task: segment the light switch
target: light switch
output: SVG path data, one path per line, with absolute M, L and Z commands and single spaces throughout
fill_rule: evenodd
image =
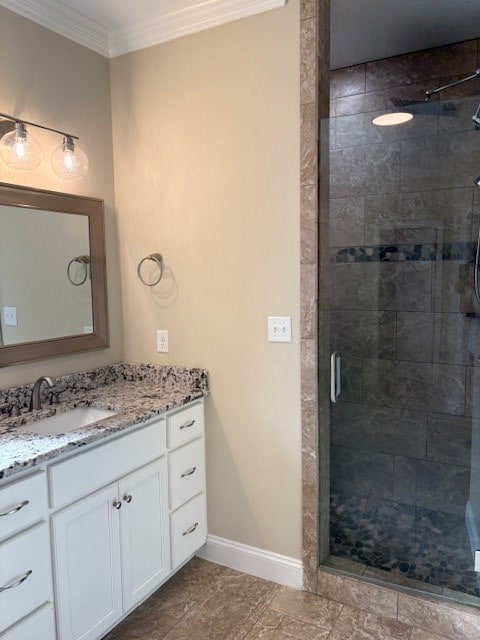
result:
M 4 307 L 3 309 L 4 325 L 7 326 L 17 326 L 17 311 L 16 307 Z
M 268 317 L 268 338 L 269 342 L 281 342 L 292 343 L 292 328 L 291 317 Z

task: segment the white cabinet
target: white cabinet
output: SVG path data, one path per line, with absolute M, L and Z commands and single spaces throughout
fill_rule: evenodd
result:
M 198 400 L 87 449 L 51 462 L 39 470 L 8 482 L 0 482 L 0 589 L 0 640 L 99 640 L 136 606 L 164 582 L 205 543 L 207 530 L 205 484 L 204 416 L 203 400 Z M 53 604 L 53 586 L 55 586 L 55 612 Z
M 5 634 L 0 636 L 1 640 L 52 640 L 56 638 L 55 629 L 55 620 L 54 616 L 53 605 L 49 604 L 36 611 L 30 616 L 9 629 Z
M 37 627 L 42 629 L 42 640 L 56 640 L 56 634 L 51 613 L 53 598 L 51 555 L 48 521 L 47 489 L 46 473 L 36 472 L 19 479 L 2 483 L 0 490 L 0 566 L 0 640 L 27 640 L 33 638 L 32 629 L 37 623 L 31 621 L 39 608 L 46 605 L 50 612 L 49 622 Z M 47 620 L 42 613 L 42 621 Z
M 168 494 L 166 458 L 162 459 L 124 478 L 119 484 L 119 495 L 122 501 L 122 506 L 120 510 L 121 558 L 123 577 L 123 601 L 124 611 L 130 610 L 166 578 L 170 572 L 168 513 Z
M 63 511 L 53 516 L 52 525 L 55 566 L 54 570 L 56 581 L 56 600 L 59 637 L 63 640 L 83 639 L 96 640 L 122 616 L 122 604 L 119 539 L 119 519 L 117 511 L 113 506 L 114 501 L 118 500 L 118 487 L 112 485 L 68 507 Z
M 57 586 L 57 615 L 60 639 L 65 640 L 96 640 L 130 609 L 140 601 L 168 576 L 170 571 L 167 517 L 167 493 L 166 460 L 163 458 L 133 473 L 54 515 L 52 520 L 55 552 L 55 570 Z
M 0 544 L 0 633 L 48 601 L 52 599 L 52 585 L 50 551 L 50 543 L 47 523 L 42 523 Z
M 8 537 L 47 517 L 47 485 L 45 473 L 39 472 L 9 483 L 0 490 L 0 540 Z

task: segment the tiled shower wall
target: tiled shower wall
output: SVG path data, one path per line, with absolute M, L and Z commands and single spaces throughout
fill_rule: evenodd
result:
M 474 72 L 480 65 L 478 40 L 474 40 L 334 71 L 331 76 L 330 165 L 330 253 L 333 278 L 331 330 L 332 348 L 342 355 L 342 396 L 332 416 L 332 492 L 390 500 L 461 515 L 470 496 L 475 500 L 475 482 L 471 483 L 471 466 L 480 467 L 480 458 L 472 444 L 480 416 L 480 309 L 473 296 L 473 257 L 479 221 L 480 192 L 472 183 L 480 173 L 480 133 L 473 130 L 471 118 L 478 105 L 473 96 L 480 96 L 479 79 L 442 93 L 442 100 L 464 97 L 458 117 L 439 117 L 434 109 L 401 126 L 381 128 L 370 123 L 377 111 L 392 110 L 391 98 L 423 100 L 424 92 Z

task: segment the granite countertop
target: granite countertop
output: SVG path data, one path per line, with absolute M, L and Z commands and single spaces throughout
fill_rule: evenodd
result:
M 157 367 L 149 365 L 128 365 L 121 363 L 110 367 L 54 379 L 54 389 L 59 388 L 59 404 L 49 406 L 47 401 L 43 410 L 32 412 L 27 411 L 26 397 L 31 393 L 31 387 L 20 387 L 0 392 L 0 402 L 15 399 L 20 402 L 21 410 L 20 416 L 0 418 L 0 479 L 9 477 L 26 469 L 37 466 L 60 455 L 101 440 L 121 431 L 197 399 L 205 397 L 208 393 L 208 383 L 207 374 L 204 370 L 173 367 Z M 43 435 L 25 432 L 25 426 L 31 422 L 75 408 L 86 406 L 115 411 L 115 415 L 70 432 L 56 435 Z M 23 426 L 21 434 L 16 430 L 19 426 Z

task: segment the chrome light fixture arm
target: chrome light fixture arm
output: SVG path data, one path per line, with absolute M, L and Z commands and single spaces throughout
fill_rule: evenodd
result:
M 0 112 L 0 118 L 3 118 L 9 120 L 14 123 L 20 123 L 24 125 L 34 126 L 34 127 L 49 131 L 63 135 L 61 136 L 72 138 L 79 141 L 79 137 L 74 135 L 70 133 L 64 132 L 60 130 L 49 127 L 32 122 L 3 113 Z
M 0 119 L 6 120 L 13 123 L 13 130 L 6 133 L 0 140 L 0 153 L 8 167 L 15 169 L 35 169 L 41 162 L 43 155 L 40 145 L 27 131 L 26 125 L 31 126 L 63 136 L 63 143 L 54 150 L 51 157 L 52 165 L 55 172 L 60 178 L 71 179 L 82 178 L 88 170 L 88 159 L 85 153 L 75 142 L 80 139 L 76 135 L 0 112 Z

